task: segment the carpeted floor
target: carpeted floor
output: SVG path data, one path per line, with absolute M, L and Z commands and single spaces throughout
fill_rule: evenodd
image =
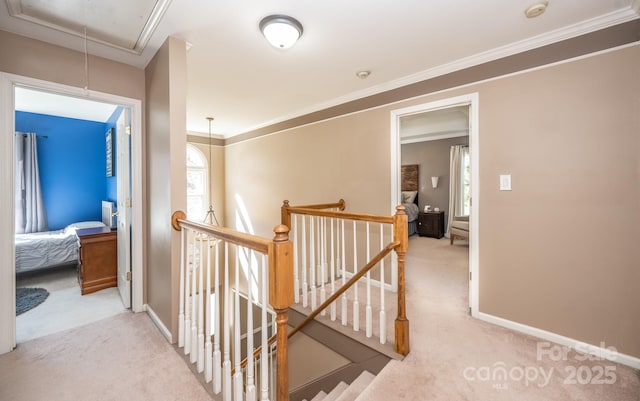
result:
M 597 400 L 640 401 L 640 376 L 638 371 L 607 361 L 578 362 L 575 353 L 569 352 L 567 361 L 554 362 L 547 358 L 538 359 L 535 352 L 538 339 L 473 319 L 468 314 L 467 260 L 468 250 L 462 242 L 450 247 L 448 240 L 412 237 L 407 258 L 407 310 L 411 325 L 411 353 L 402 361 L 391 361 L 357 399 L 363 401 L 416 400 L 525 400 Z M 145 314 L 125 313 L 84 326 L 23 343 L 13 352 L 0 356 L 0 401 L 40 400 L 208 400 L 209 396 L 181 358 L 166 341 Z M 610 384 L 572 384 L 571 369 L 597 374 L 598 368 L 607 369 Z M 505 372 L 505 379 L 498 374 Z
M 578 362 L 576 352 L 569 352 L 566 361 L 555 362 L 544 356 L 538 361 L 536 349 L 539 339 L 512 331 L 471 318 L 468 314 L 468 247 L 460 240 L 452 247 L 447 239 L 439 239 L 412 237 L 406 263 L 407 311 L 411 326 L 411 353 L 402 361 L 391 361 L 368 388 L 358 397 L 358 401 L 419 400 L 472 400 L 476 401 L 523 400 L 597 400 L 640 401 L 640 372 L 625 366 L 606 361 Z M 613 382 L 609 384 L 595 384 L 599 370 L 608 372 L 609 378 L 600 375 L 600 380 Z M 574 376 L 578 369 L 581 377 Z M 501 376 L 506 371 L 506 380 Z M 586 381 L 593 384 L 579 384 Z
M 70 265 L 35 272 L 31 272 L 19 275 L 16 279 L 16 287 L 42 287 L 49 291 L 50 295 L 42 304 L 16 317 L 16 339 L 18 344 L 46 335 L 81 326 L 126 311 L 120 298 L 117 288 L 110 288 L 82 296 L 77 279 L 76 265 Z
M 88 401 L 96 400 L 105 401 L 149 401 L 210 400 L 209 396 L 174 349 L 162 336 L 146 314 L 123 313 L 85 326 L 50 335 L 19 345 L 15 351 L 0 356 L 0 401 L 36 401 L 43 400 Z

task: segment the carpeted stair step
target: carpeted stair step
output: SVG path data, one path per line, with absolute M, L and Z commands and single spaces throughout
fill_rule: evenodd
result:
M 310 400 L 312 401 L 323 401 L 326 399 L 327 393 L 323 392 L 325 391 L 320 391 L 317 395 L 313 397 L 314 398 Z
M 376 377 L 368 371 L 365 371 L 360 374 L 339 397 L 334 400 L 337 401 L 354 401 L 362 392 L 373 380 Z
M 349 386 L 349 385 L 342 381 L 336 385 L 332 391 L 327 394 L 323 401 L 336 401 L 337 398 L 340 397 Z

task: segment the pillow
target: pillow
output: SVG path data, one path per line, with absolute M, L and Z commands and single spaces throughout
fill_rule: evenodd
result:
M 401 203 L 414 203 L 414 201 L 417 195 L 418 191 L 402 191 L 401 196 L 402 194 L 402 199 Z
M 90 228 L 106 227 L 106 225 L 100 221 L 85 221 L 81 222 L 76 222 L 69 225 L 64 229 L 66 230 L 74 230 Z

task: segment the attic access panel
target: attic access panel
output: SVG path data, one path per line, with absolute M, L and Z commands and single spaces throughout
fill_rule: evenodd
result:
M 84 38 L 84 26 L 87 30 L 87 39 L 99 43 L 138 54 L 142 52 L 168 6 L 172 0 L 14 0 L 6 0 L 10 15 L 33 23 Z

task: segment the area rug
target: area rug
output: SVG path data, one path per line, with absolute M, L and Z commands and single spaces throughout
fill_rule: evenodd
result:
M 49 295 L 49 293 L 46 289 L 42 288 L 16 288 L 16 316 L 26 312 L 36 307 L 46 300 Z

